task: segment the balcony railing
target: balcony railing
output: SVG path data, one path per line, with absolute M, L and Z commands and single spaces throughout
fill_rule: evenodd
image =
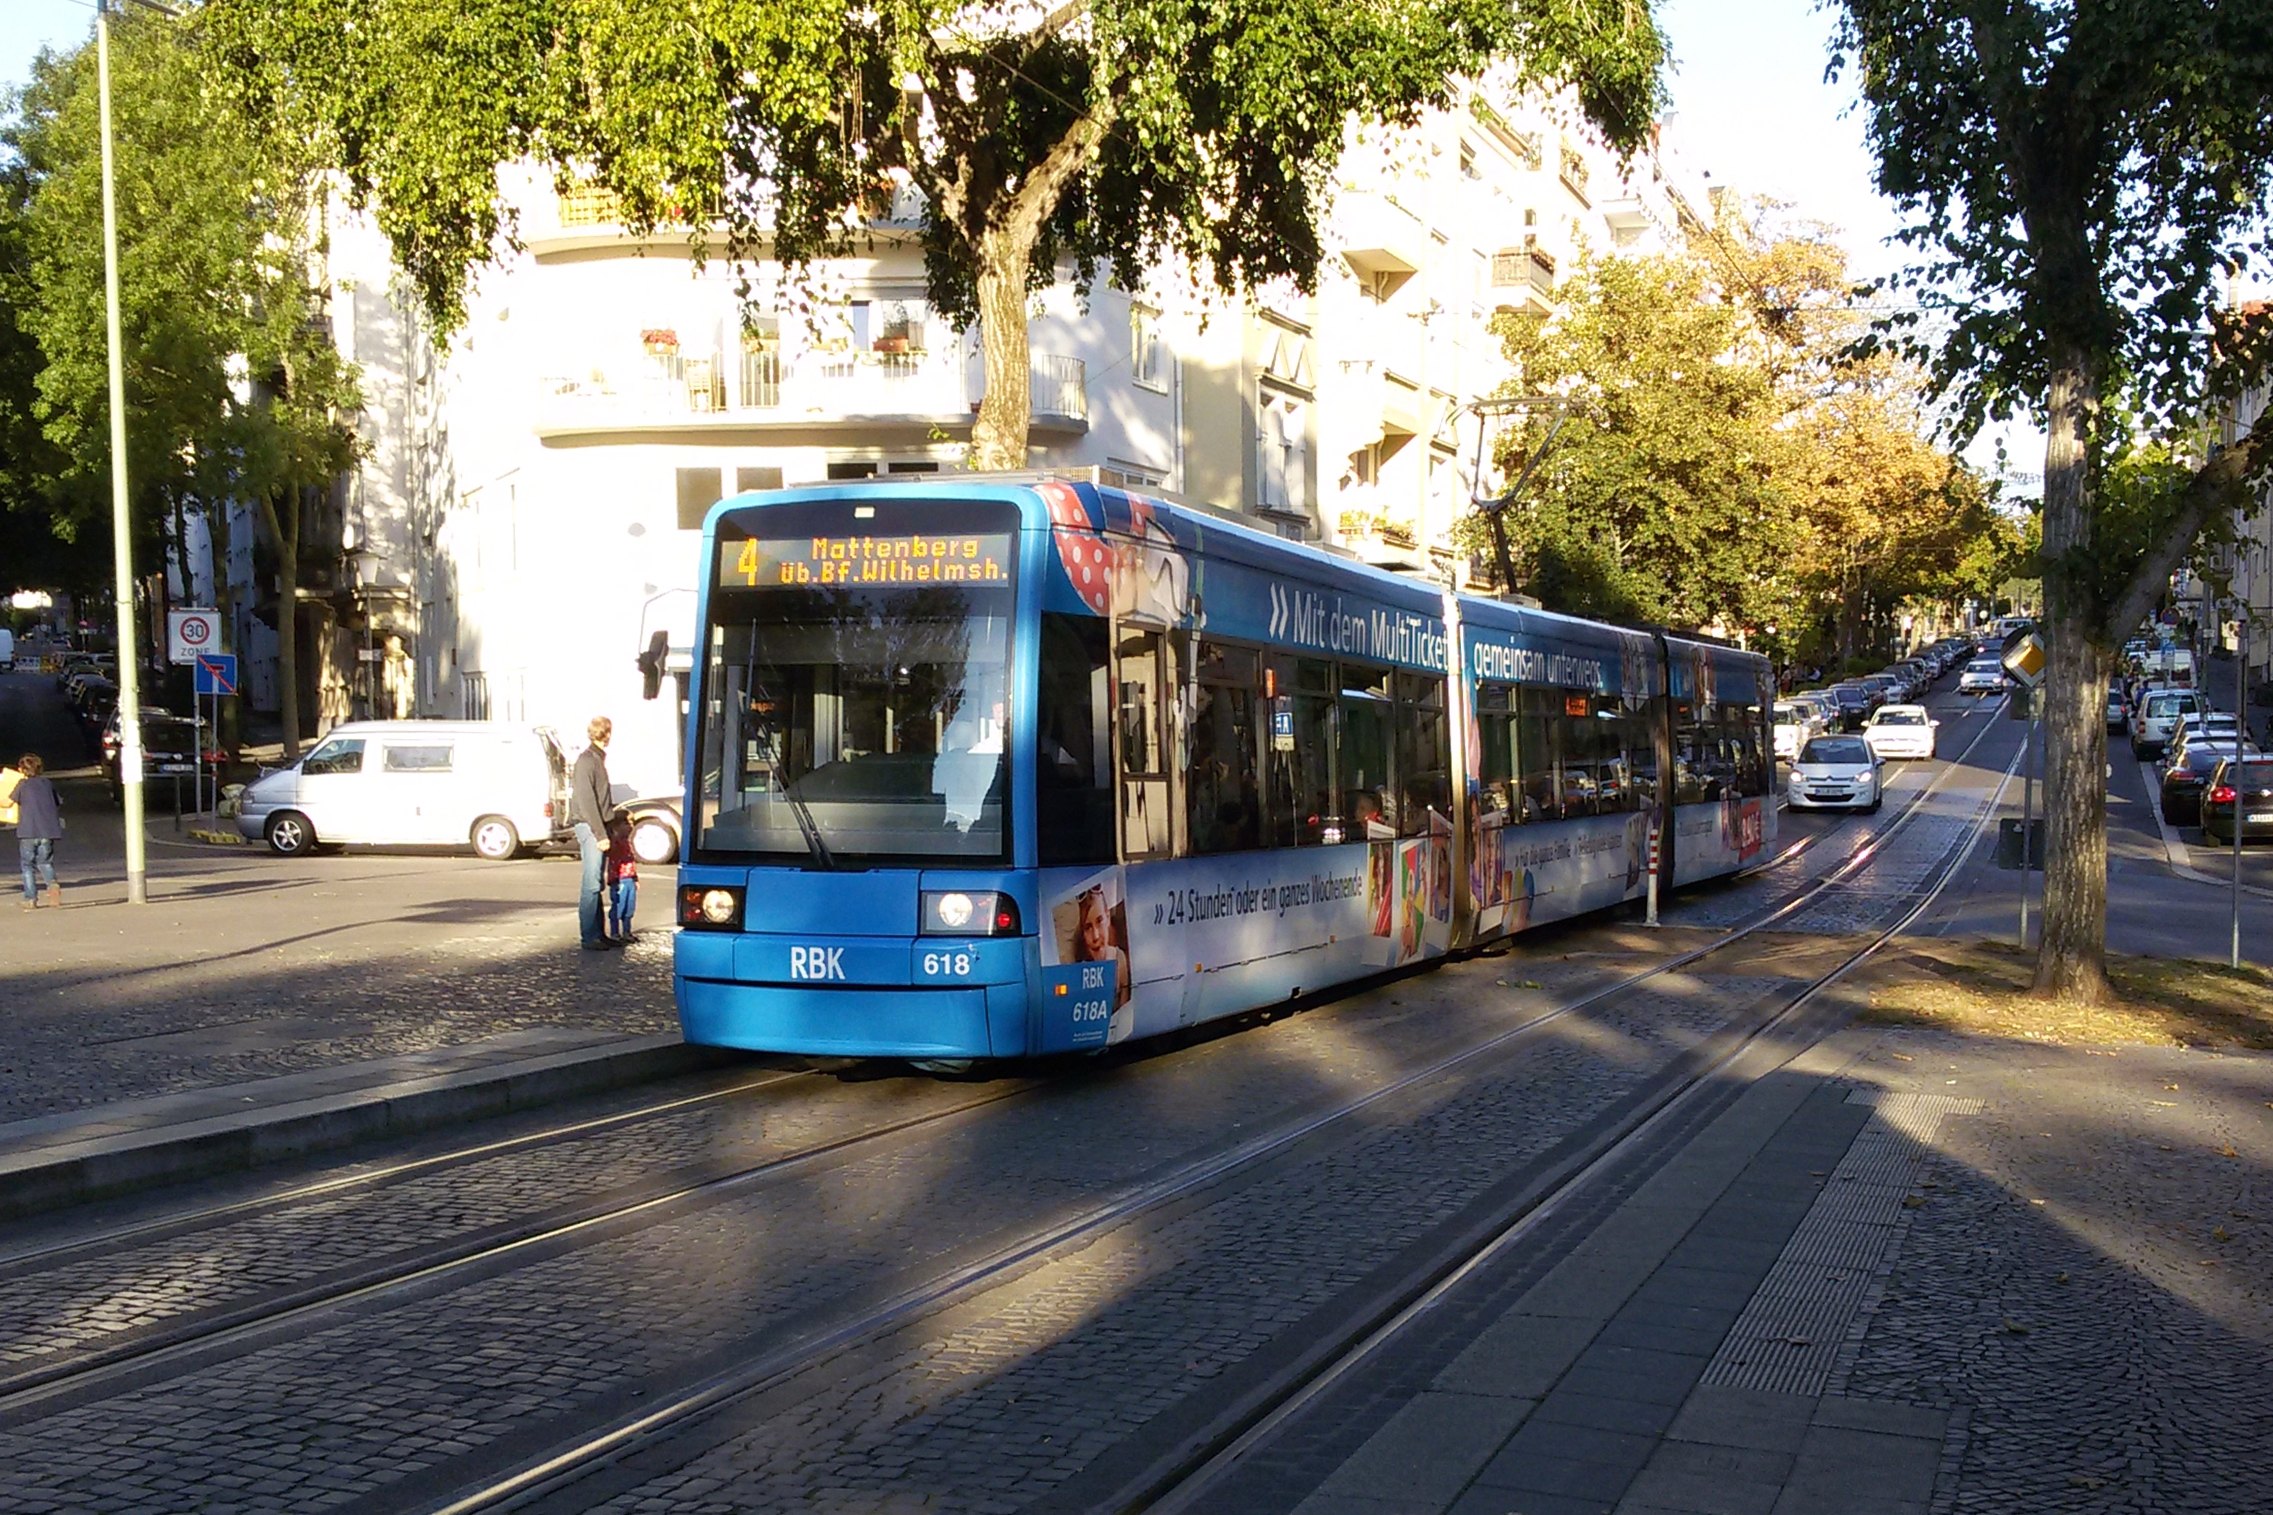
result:
M 717 354 L 656 353 L 580 375 L 554 375 L 541 380 L 541 425 L 550 428 L 658 425 L 709 415 L 783 424 L 866 416 L 968 417 L 982 391 L 969 380 L 961 352 L 814 351 L 793 354 L 750 350 L 730 358 Z M 1037 419 L 1088 420 L 1084 363 L 1076 357 L 1035 353 L 1030 377 L 1032 410 Z

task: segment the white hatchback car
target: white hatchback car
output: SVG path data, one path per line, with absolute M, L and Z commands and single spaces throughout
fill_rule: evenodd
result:
M 1883 759 L 1931 759 L 1935 753 L 1935 733 L 1938 727 L 1924 706 L 1916 704 L 1888 704 L 1874 713 L 1864 727 L 1863 738 L 1877 756 Z
M 1843 808 L 1875 811 L 1880 808 L 1883 785 L 1883 763 L 1863 737 L 1847 735 L 1822 735 L 1806 741 L 1792 766 L 1786 794 L 1792 808 Z
M 1968 663 L 1960 677 L 1958 692 L 1967 695 L 1986 695 L 2004 692 L 2007 681 L 2000 659 L 1993 656 L 1974 659 Z

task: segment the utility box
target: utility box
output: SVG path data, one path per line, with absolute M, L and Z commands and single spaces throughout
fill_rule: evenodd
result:
M 2039 872 L 2044 868 L 2045 846 L 2045 822 L 2040 818 L 2031 818 L 2027 823 L 2026 860 L 2024 864 L 2023 822 L 2018 817 L 2000 819 L 1996 853 L 1996 864 L 2000 869 L 2018 870 L 2024 867 Z

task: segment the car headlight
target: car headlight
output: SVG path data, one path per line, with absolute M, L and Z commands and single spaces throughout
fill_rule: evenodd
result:
M 746 892 L 742 887 L 726 885 L 684 885 L 679 890 L 679 925 L 690 929 L 735 930 L 742 926 Z
M 1013 936 L 1020 933 L 1020 915 L 1015 901 L 1009 895 L 991 891 L 923 891 L 920 898 L 920 935 Z
M 1854 782 L 1859 786 L 1866 786 L 1874 781 L 1874 774 L 1869 768 L 1858 772 L 1855 777 Z

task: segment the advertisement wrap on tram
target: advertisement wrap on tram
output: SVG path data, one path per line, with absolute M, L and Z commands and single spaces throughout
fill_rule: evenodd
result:
M 688 740 L 688 843 L 678 907 L 677 996 L 688 1039 L 731 1046 L 942 1061 L 1102 1048 L 1439 958 L 1488 938 L 1638 897 L 1652 821 L 1676 816 L 1666 852 L 1683 880 L 1744 867 L 1766 838 L 1756 758 L 1767 740 L 1760 659 L 1450 593 L 1170 503 L 1079 482 L 927 480 L 780 491 L 725 502 L 711 514 Z M 1659 772 L 1675 772 L 1677 806 L 1659 804 Z

